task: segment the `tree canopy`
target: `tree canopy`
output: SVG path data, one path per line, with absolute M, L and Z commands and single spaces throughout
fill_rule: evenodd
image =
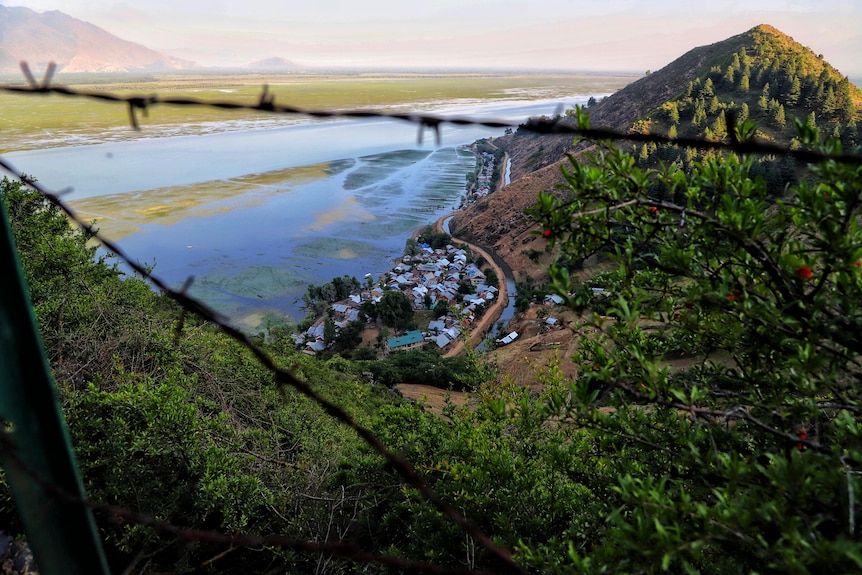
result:
M 395 289 L 386 290 L 376 306 L 377 316 L 384 325 L 390 327 L 397 329 L 411 329 L 414 324 L 413 314 L 414 314 L 412 302 L 402 291 Z

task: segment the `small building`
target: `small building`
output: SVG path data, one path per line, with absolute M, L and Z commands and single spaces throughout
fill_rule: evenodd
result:
M 315 340 L 315 341 L 307 343 L 304 349 L 303 348 L 303 353 L 307 355 L 315 355 L 320 352 L 326 349 L 326 346 L 322 340 Z
M 496 344 L 499 346 L 503 346 L 507 345 L 511 343 L 518 338 L 519 334 L 514 331 L 504 337 L 496 340 Z
M 558 295 L 554 294 L 550 294 L 545 296 L 543 302 L 547 305 L 561 305 L 564 301 L 562 297 Z
M 387 347 L 388 351 L 404 351 L 420 347 L 426 343 L 420 331 L 418 330 L 412 330 L 403 336 L 388 338 L 387 341 Z
M 441 333 L 434 338 L 436 345 L 441 349 L 446 347 L 452 341 L 445 333 Z

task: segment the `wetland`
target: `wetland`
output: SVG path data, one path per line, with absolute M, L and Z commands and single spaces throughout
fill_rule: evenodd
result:
M 2 94 L 5 159 L 52 190 L 71 189 L 63 198 L 107 235 L 173 285 L 194 277 L 191 292 L 249 332 L 304 317 L 301 296 L 308 284 L 320 284 L 338 275 L 378 275 L 388 270 L 412 231 L 457 208 L 477 159 L 464 146 L 480 138 L 502 135 L 501 129 L 443 124 L 440 144 L 428 133 L 419 144 L 416 125 L 389 119 L 329 120 L 192 107 L 154 107 L 141 122 L 141 131 L 130 130 L 124 107 L 83 98 Z M 342 77 L 173 77 L 146 82 L 79 86 L 83 90 L 104 90 L 119 94 L 154 93 L 212 100 L 256 101 L 264 84 L 279 103 L 322 109 L 368 108 L 383 111 L 413 111 L 451 116 L 522 121 L 531 116 L 548 115 L 610 93 L 631 81 L 631 77 L 579 76 L 471 76 L 355 75 Z

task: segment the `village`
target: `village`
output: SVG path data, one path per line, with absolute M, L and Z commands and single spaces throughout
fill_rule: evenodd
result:
M 397 259 L 392 269 L 377 280 L 377 285 L 372 287 L 372 278 L 367 274 L 365 289 L 358 290 L 346 299 L 331 304 L 326 315 L 320 317 L 304 332 L 292 337 L 305 354 L 315 355 L 327 349 L 331 342 L 326 342 L 325 329 L 327 317 L 333 321 L 336 330 L 342 330 L 352 322 L 360 321 L 376 325 L 376 321 L 361 310 L 365 301 L 375 305 L 381 301 L 386 290 L 400 290 L 410 301 L 414 311 L 430 311 L 436 319 L 429 321 L 426 329 L 407 331 L 386 339 L 383 353 L 412 349 L 430 344 L 444 352 L 470 328 L 498 296 L 499 290 L 470 258 L 469 250 L 449 243 L 442 247 L 432 247 L 429 243 L 417 243 L 406 254 Z M 495 157 L 490 152 L 474 150 L 479 166 L 475 181 L 469 183 L 464 199 L 465 203 L 471 203 L 493 192 Z

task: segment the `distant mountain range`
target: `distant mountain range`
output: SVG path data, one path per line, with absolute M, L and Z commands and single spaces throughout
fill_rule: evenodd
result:
M 38 13 L 28 8 L 0 6 L 0 73 L 15 72 L 19 70 L 21 61 L 26 61 L 33 70 L 43 70 L 49 62 L 57 63 L 57 72 L 76 73 L 105 72 L 150 72 L 186 69 L 196 67 L 194 63 L 162 54 L 138 44 L 121 39 L 94 25 L 58 11 Z
M 244 68 L 263 71 L 288 71 L 300 69 L 301 66 L 289 60 L 278 57 L 272 57 L 252 62 L 244 66 Z

